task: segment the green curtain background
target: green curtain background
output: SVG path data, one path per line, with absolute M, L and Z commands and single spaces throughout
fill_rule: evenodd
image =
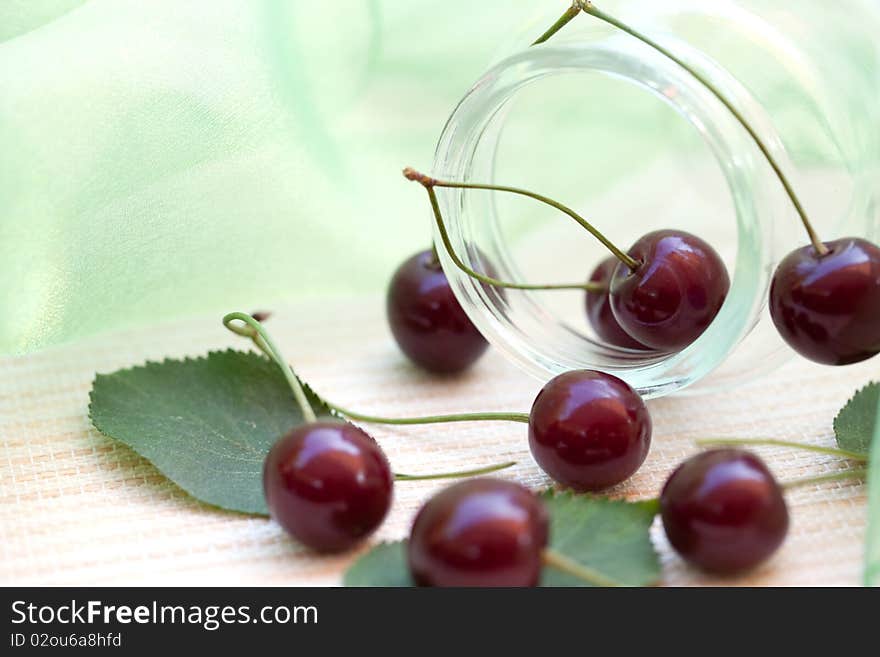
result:
M 214 310 L 258 307 L 307 296 L 331 296 L 381 290 L 399 260 L 428 243 L 429 233 L 424 194 L 399 176 L 406 163 L 428 168 L 442 124 L 464 91 L 485 69 L 498 43 L 536 9 L 534 3 L 479 3 L 457 0 L 436 4 L 370 0 L 323 2 L 276 0 L 6 0 L 0 4 L 0 218 L 0 353 L 24 352 L 103 330 Z
M 265 307 L 301 297 L 329 297 L 381 291 L 400 260 L 429 243 L 429 217 L 423 190 L 400 177 L 402 165 L 430 167 L 435 142 L 453 106 L 499 51 L 529 20 L 562 12 L 567 0 L 505 2 L 366 0 L 335 2 L 281 0 L 3 0 L 0 9 L 0 354 L 22 353 L 102 331 L 199 313 Z M 619 120 L 628 126 L 624 140 L 597 130 L 592 147 L 607 156 L 600 171 L 577 169 L 578 153 L 558 148 L 559 140 L 523 145 L 523 154 L 537 162 L 550 157 L 572 164 L 586 188 L 597 187 L 620 171 L 647 164 L 666 134 L 683 128 L 657 124 L 678 119 L 635 104 Z M 599 121 L 602 103 L 584 103 L 575 111 L 536 104 L 535 125 L 558 134 Z

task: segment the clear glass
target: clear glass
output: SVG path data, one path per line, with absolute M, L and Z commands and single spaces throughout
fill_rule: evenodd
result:
M 578 16 L 546 44 L 530 48 L 528 44 L 561 14 L 562 5 L 536 19 L 467 93 L 449 118 L 437 148 L 432 175 L 444 179 L 517 185 L 549 195 L 578 210 L 624 249 L 646 231 L 675 226 L 701 235 L 719 250 L 731 274 L 731 290 L 719 315 L 701 337 L 679 354 L 649 355 L 604 344 L 588 329 L 581 292 L 498 290 L 481 285 L 456 268 L 435 235 L 442 263 L 466 312 L 492 344 L 515 363 L 542 380 L 571 369 L 600 369 L 622 377 L 647 397 L 669 394 L 701 381 L 693 390 L 709 390 L 741 383 L 756 374 L 779 366 L 790 354 L 773 327 L 767 311 L 768 287 L 776 262 L 808 239 L 789 199 L 752 139 L 712 93 L 674 62 L 639 41 L 586 15 Z M 750 122 L 785 170 L 824 239 L 858 235 L 877 241 L 880 234 L 880 57 L 874 36 L 880 32 L 880 13 L 873 2 L 846 2 L 654 2 L 633 0 L 616 3 L 612 14 L 657 40 L 708 77 Z M 453 245 L 470 267 L 478 267 L 477 253 L 485 254 L 503 279 L 534 284 L 584 281 L 599 259 L 608 255 L 590 235 L 567 217 L 533 201 L 485 191 L 437 189 Z

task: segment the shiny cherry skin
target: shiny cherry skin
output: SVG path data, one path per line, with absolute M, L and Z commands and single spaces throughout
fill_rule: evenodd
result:
M 521 587 L 534 586 L 539 582 L 542 563 L 542 552 L 548 541 L 549 525 L 548 514 L 542 502 L 527 489 L 517 484 L 492 478 L 480 478 L 459 482 L 440 492 L 427 502 L 416 516 L 407 546 L 409 567 L 415 582 L 422 586 L 504 587 Z
M 634 272 L 622 264 L 616 268 L 611 284 L 611 305 L 614 316 L 624 331 L 634 339 L 651 348 L 669 352 L 680 351 L 698 338 L 712 322 L 721 308 L 729 290 L 730 282 L 726 267 L 717 252 L 701 238 L 686 232 L 677 230 L 660 230 L 645 235 L 632 246 L 628 254 L 641 264 Z
M 391 505 L 393 477 L 388 461 L 378 444 L 365 432 L 349 423 L 334 421 L 319 421 L 297 427 L 283 437 L 271 448 L 264 463 L 263 480 L 265 498 L 272 517 L 293 537 L 310 548 L 323 552 L 337 552 L 351 548 L 374 531 L 384 519 Z
M 630 336 L 620 325 L 614 316 L 611 308 L 609 291 L 607 287 L 619 262 L 613 255 L 599 263 L 592 273 L 589 279 L 590 283 L 606 286 L 603 291 L 587 290 L 585 297 L 585 304 L 588 320 L 599 338 L 610 345 L 631 349 L 644 350 L 649 348 Z
M 789 516 L 782 490 L 763 462 L 752 453 L 737 449 L 716 449 L 699 454 L 682 463 L 667 480 L 660 497 L 661 515 L 666 535 L 674 549 L 687 561 L 704 570 L 720 574 L 732 574 L 755 567 L 773 554 L 785 538 L 789 523 Z
M 845 238 L 826 243 L 829 253 L 820 256 L 812 246 L 803 247 L 789 254 L 778 266 L 772 280 L 769 303 L 771 316 L 782 338 L 799 354 L 818 363 L 833 365 L 844 365 L 866 360 L 880 352 L 880 248 L 868 241 L 858 238 Z
M 549 381 L 535 399 L 529 417 L 529 443 L 533 457 L 544 471 L 556 482 L 578 491 L 597 491 L 621 483 L 635 473 L 644 461 L 650 448 L 652 429 L 651 417 L 643 400 L 628 384 L 616 377 L 602 372 L 584 370 L 564 373 Z
M 437 373 L 455 373 L 470 367 L 488 349 L 488 343 L 468 317 L 459 303 L 440 264 L 432 250 L 427 250 L 416 254 L 404 262 L 396 271 L 389 286 L 386 305 L 388 321 L 393 335 L 400 348 L 413 362 L 429 371 Z

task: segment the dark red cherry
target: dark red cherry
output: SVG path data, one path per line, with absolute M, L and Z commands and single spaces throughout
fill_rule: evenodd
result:
M 705 241 L 694 235 L 679 230 L 660 230 L 648 234 L 639 239 L 627 253 L 641 264 L 634 272 L 621 263 L 615 271 L 611 285 L 611 303 L 613 314 L 624 331 L 634 339 L 652 348 L 665 351 L 678 351 L 688 346 L 701 335 L 717 315 L 726 297 L 730 284 L 726 267 L 717 252 Z
M 318 551 L 333 552 L 348 549 L 369 535 L 381 524 L 389 509 L 392 497 L 393 477 L 388 461 L 377 443 L 366 433 L 352 424 L 334 421 L 321 421 L 299 426 L 281 438 L 271 449 L 265 461 L 263 475 L 264 492 L 271 515 L 286 531 L 303 544 Z
M 783 541 L 788 530 L 789 518 L 782 490 L 763 462 L 753 454 L 739 449 L 716 449 L 699 454 L 682 463 L 668 479 L 660 496 L 661 514 L 666 534 L 673 548 L 687 561 L 705 570 L 723 574 L 733 573 L 755 567 L 773 554 Z
M 548 515 L 542 502 L 527 489 L 517 484 L 497 479 L 482 478 L 463 481 L 445 489 L 428 501 L 416 516 L 408 544 L 408 564 L 415 582 L 423 586 L 457 586 L 480 587 L 499 586 L 520 587 L 537 585 L 540 577 L 543 550 L 548 540 Z
M 488 343 L 470 320 L 455 297 L 448 280 L 432 250 L 427 250 L 412 256 L 399 267 L 392 278 L 387 295 L 387 315 L 391 330 L 402 351 L 415 363 L 432 372 L 451 373 L 463 370 L 473 364 L 487 349 Z
M 880 352 L 880 248 L 861 238 L 845 238 L 826 243 L 829 253 L 819 256 L 813 246 L 802 247 L 789 254 L 778 266 L 772 280 L 769 305 L 772 319 L 783 339 L 802 356 L 817 362 L 830 365 L 845 365 L 868 359 Z
M 587 290 L 585 297 L 585 303 L 588 320 L 599 338 L 610 345 L 626 348 L 644 350 L 649 348 L 634 339 L 622 329 L 613 314 L 610 303 L 609 291 L 607 287 L 619 262 L 613 255 L 602 261 L 594 270 L 590 277 L 589 282 L 606 286 L 604 290 L 600 291 Z
M 542 469 L 555 481 L 579 491 L 595 491 L 613 486 L 625 480 L 637 471 L 647 456 L 651 444 L 652 422 L 642 398 L 625 381 L 608 374 L 586 370 L 563 373 L 548 382 L 535 399 L 529 416 L 529 443 L 533 456 Z

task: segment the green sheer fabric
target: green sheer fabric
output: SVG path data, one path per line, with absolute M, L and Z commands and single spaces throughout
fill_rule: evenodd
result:
M 0 228 L 0 353 L 21 353 L 99 331 L 203 312 L 264 306 L 304 296 L 350 294 L 381 290 L 399 259 L 429 243 L 429 224 L 423 191 L 403 181 L 399 170 L 407 163 L 429 168 L 436 138 L 451 108 L 486 66 L 499 41 L 536 8 L 530 3 L 512 3 L 499 15 L 500 4 L 453 0 L 427 10 L 425 4 L 370 0 L 315 2 L 300 0 L 8 0 L 0 5 Z
M 403 165 L 430 168 L 435 141 L 455 102 L 531 19 L 536 35 L 566 6 L 566 0 L 510 2 L 362 0 L 323 2 L 300 0 L 4 0 L 0 12 L 0 354 L 23 353 L 101 331 L 151 323 L 184 315 L 262 307 L 305 297 L 330 297 L 381 291 L 396 265 L 408 254 L 429 244 L 429 214 L 423 190 L 400 177 Z M 602 188 L 670 149 L 669 136 L 688 130 L 677 117 L 624 95 L 609 113 L 605 87 L 576 88 L 552 103 L 534 95 L 526 105 L 531 132 L 513 133 L 502 170 L 506 181 L 554 193 L 559 181 L 582 191 Z M 748 71 L 760 71 L 769 59 L 752 47 L 749 26 L 714 21 L 683 24 L 697 46 Z M 765 76 L 766 98 L 778 97 L 787 145 L 806 134 L 801 155 L 823 157 L 828 145 L 810 137 L 820 133 L 804 117 L 789 78 Z M 858 39 L 829 20 L 837 39 L 827 51 L 829 67 L 839 54 L 862 48 L 863 67 L 838 73 L 878 80 L 874 33 Z M 590 154 L 600 166 L 584 166 L 583 154 L 566 147 L 566 135 L 587 131 Z M 778 21 L 799 27 L 794 13 L 769 0 L 743 0 L 743 4 L 773 7 Z M 646 13 L 657 4 L 640 0 L 607 0 L 612 10 L 625 5 L 628 16 Z M 848 140 L 863 149 L 877 136 L 852 130 Z M 811 8 L 825 7 L 859 27 L 837 4 L 809 0 Z M 510 217 L 513 226 L 528 227 L 526 214 Z M 518 162 L 538 163 L 517 178 Z M 848 0 L 863 11 L 872 0 Z M 606 128 L 609 117 L 619 121 L 616 132 Z

